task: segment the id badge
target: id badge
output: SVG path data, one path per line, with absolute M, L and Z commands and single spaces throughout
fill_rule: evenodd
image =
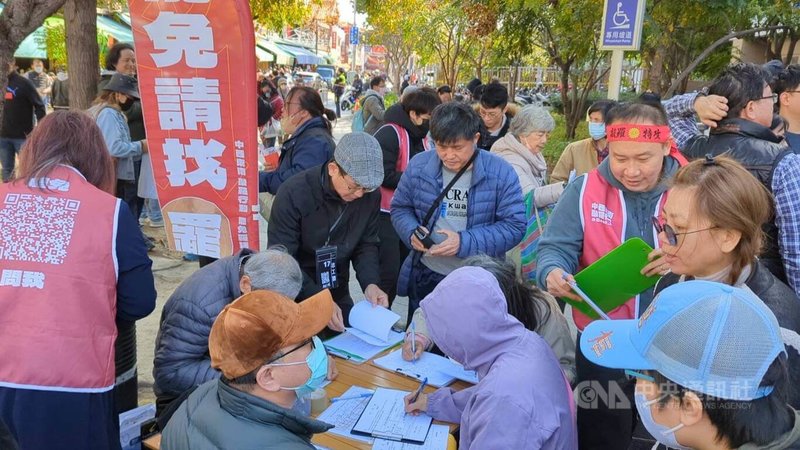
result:
M 326 246 L 316 250 L 316 255 L 317 281 L 323 289 L 334 289 L 338 287 L 337 270 L 336 266 L 337 252 L 337 246 Z

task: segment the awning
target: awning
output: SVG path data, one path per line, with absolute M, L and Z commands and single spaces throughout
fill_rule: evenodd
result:
M 274 55 L 273 55 L 265 50 L 256 45 L 255 50 L 256 56 L 259 62 L 273 62 L 275 59 Z
M 97 16 L 97 25 L 98 33 L 103 33 L 111 36 L 119 42 L 124 42 L 133 44 L 133 39 L 132 30 L 124 25 L 104 16 Z
M 285 44 L 275 43 L 278 47 L 294 56 L 298 64 L 309 64 L 316 65 L 321 64 L 323 60 L 319 56 L 308 50 L 302 47 Z
M 276 64 L 287 65 L 292 65 L 294 60 L 294 55 L 285 51 L 281 49 L 274 43 L 266 39 L 256 39 L 257 48 L 258 47 L 274 56 L 274 61 Z
M 28 58 L 47 59 L 47 54 L 45 44 L 46 33 L 44 26 L 38 28 L 21 42 L 14 55 L 14 57 L 21 58 Z M 4 4 L 0 2 L 0 12 L 2 12 L 4 8 Z

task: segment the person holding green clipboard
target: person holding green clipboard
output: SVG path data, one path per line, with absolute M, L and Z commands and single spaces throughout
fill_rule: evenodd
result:
M 630 239 L 638 238 L 655 250 L 632 270 L 647 276 L 662 276 L 668 270 L 658 245 L 652 217 L 659 215 L 667 195 L 667 182 L 677 171 L 683 158 L 673 150 L 666 115 L 659 102 L 641 101 L 621 104 L 610 110 L 606 118 L 609 155 L 597 168 L 568 185 L 554 209 L 539 245 L 537 283 L 555 296 L 567 299 L 577 305 L 585 303 L 573 289 L 576 274 Z M 578 381 L 578 427 L 580 448 L 627 448 L 631 442 L 635 422 L 633 409 L 615 404 L 613 409 L 603 401 L 591 401 L 593 393 L 586 393 L 581 386 L 599 386 L 607 392 L 623 391 L 633 405 L 633 390 L 622 371 L 603 367 L 591 363 L 580 351 L 576 351 L 576 365 Z M 611 319 L 636 319 L 652 300 L 653 290 L 651 286 L 606 313 Z M 573 307 L 573 317 L 580 332 L 596 317 L 588 315 L 577 307 Z M 621 281 L 621 277 L 612 273 L 608 278 Z M 589 290 L 592 286 L 578 285 L 582 290 Z M 632 268 L 618 267 L 621 273 Z

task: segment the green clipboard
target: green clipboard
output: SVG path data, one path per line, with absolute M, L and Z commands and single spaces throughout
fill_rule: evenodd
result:
M 648 256 L 653 250 L 646 242 L 639 238 L 631 238 L 578 273 L 574 277 L 579 288 L 604 311 L 608 312 L 618 307 L 645 290 L 655 285 L 659 278 L 658 276 L 646 277 L 639 272 L 649 263 Z M 599 315 L 588 305 L 584 302 L 579 302 L 566 298 L 562 299 L 592 319 L 598 319 Z

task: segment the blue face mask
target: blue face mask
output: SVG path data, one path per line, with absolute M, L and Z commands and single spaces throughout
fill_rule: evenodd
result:
M 600 140 L 606 136 L 606 126 L 604 122 L 599 123 L 589 122 L 588 127 L 589 134 L 593 140 Z
M 676 431 L 684 427 L 684 424 L 680 423 L 676 426 L 671 428 L 659 424 L 654 421 L 651 410 L 651 406 L 660 400 L 659 399 L 649 400 L 642 394 L 636 391 L 635 396 L 636 407 L 639 413 L 641 421 L 649 433 L 660 443 L 672 449 L 685 450 L 692 450 L 679 444 L 675 435 Z
M 327 376 L 328 358 L 323 343 L 316 336 L 311 339 L 314 347 L 304 362 L 286 363 L 273 363 L 268 365 L 273 366 L 287 366 L 303 364 L 307 364 L 311 372 L 311 376 L 303 385 L 296 387 L 281 387 L 281 389 L 289 390 L 293 390 L 298 398 L 304 398 L 319 388 L 324 382 Z

